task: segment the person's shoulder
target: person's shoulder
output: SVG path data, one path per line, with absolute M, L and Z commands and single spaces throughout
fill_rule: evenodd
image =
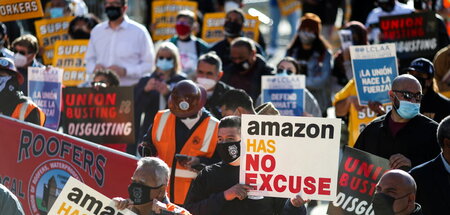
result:
M 435 129 L 433 130 L 437 129 L 438 123 L 432 119 L 422 114 L 418 114 L 417 116 L 413 118 L 415 122 L 419 123 L 420 124 L 428 126 L 426 127 L 431 127 Z
M 396 2 L 396 3 L 393 13 L 396 14 L 401 13 L 405 13 L 414 12 L 414 8 L 406 4 L 400 3 L 401 2 Z
M 91 34 L 94 34 L 99 31 L 103 30 L 107 27 L 108 23 L 108 21 L 104 21 L 98 24 L 92 29 Z
M 123 20 L 127 22 L 129 27 L 134 30 L 144 33 L 145 33 L 149 34 L 148 33 L 147 29 L 141 24 L 129 18 L 125 18 L 127 19 Z
M 410 170 L 410 174 L 414 177 L 418 175 L 420 175 L 426 172 L 428 172 L 432 169 L 433 169 L 437 162 L 442 162 L 442 160 L 441 155 L 439 155 L 433 159 L 419 165 L 415 167 Z

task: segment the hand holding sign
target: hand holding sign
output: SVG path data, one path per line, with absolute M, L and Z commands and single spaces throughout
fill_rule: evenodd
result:
M 236 198 L 237 198 L 240 200 L 242 200 L 246 198 L 247 196 L 247 192 L 250 190 L 252 190 L 252 187 L 248 185 L 242 184 L 237 184 L 232 187 L 224 191 L 224 196 L 227 201 L 230 201 Z
M 404 155 L 400 154 L 393 154 L 389 159 L 389 164 L 392 169 L 399 169 L 408 170 L 410 169 L 412 165 L 411 164 L 411 160 L 405 157 Z
M 125 199 L 120 197 L 116 197 L 112 199 L 115 203 L 115 207 L 120 210 L 124 210 L 124 209 L 128 208 L 133 205 L 133 202 L 129 199 Z

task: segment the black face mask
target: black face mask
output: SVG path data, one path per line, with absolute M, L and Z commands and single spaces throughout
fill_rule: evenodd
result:
M 76 29 L 78 30 L 73 31 L 71 35 L 72 38 L 75 39 L 89 39 L 90 37 L 90 33 L 84 31 L 80 29 Z
M 153 189 L 158 189 L 162 187 L 163 185 L 157 186 L 159 187 L 154 187 L 146 186 L 146 185 L 134 182 L 129 185 L 128 190 L 129 196 L 132 201 L 133 201 L 134 205 L 140 205 L 153 201 L 150 196 L 150 191 Z
M 396 200 L 401 199 L 406 197 L 410 194 L 409 193 L 404 196 L 397 198 L 397 199 L 386 194 L 382 193 L 375 193 L 372 200 L 373 207 L 375 214 L 376 215 L 394 215 L 396 214 L 393 209 L 393 205 L 395 201 Z M 402 210 L 396 213 L 398 213 L 402 212 L 407 209 L 408 205 Z
M 105 12 L 107 16 L 110 21 L 114 21 L 121 17 L 122 13 L 121 12 L 121 7 L 118 7 L 110 6 L 105 8 Z
M 238 158 L 240 157 L 240 141 L 235 141 L 237 142 L 226 142 L 217 144 L 217 148 L 218 152 L 224 163 L 230 163 L 234 161 Z
M 243 61 L 239 63 L 234 63 L 234 68 L 235 66 L 236 71 L 247 71 L 250 67 L 250 63 L 246 60 L 244 61 Z
M 224 25 L 224 28 L 226 36 L 231 37 L 238 37 L 240 36 L 243 25 L 237 22 L 226 21 Z

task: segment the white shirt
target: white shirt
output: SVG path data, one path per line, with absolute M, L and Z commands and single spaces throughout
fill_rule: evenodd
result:
M 182 66 L 182 71 L 187 74 L 188 78 L 192 79 L 195 75 L 195 71 L 197 66 L 198 57 L 197 56 L 196 44 L 194 40 L 190 40 L 186 42 L 184 41 L 178 40 L 176 44 L 179 50 L 180 58 Z
M 97 64 L 101 64 L 105 67 L 116 65 L 126 69 L 126 76 L 120 78 L 120 86 L 130 86 L 136 84 L 140 78 L 144 76 L 145 73 L 150 73 L 153 69 L 154 60 L 155 56 L 153 43 L 149 34 L 145 27 L 138 23 L 124 16 L 124 20 L 116 29 L 112 29 L 109 25 L 108 20 L 99 24 L 92 30 L 87 52 L 85 56 L 87 73 L 92 74 L 94 69 Z
M 373 24 L 379 24 L 379 17 L 385 16 L 389 16 L 406 14 L 410 13 L 414 11 L 414 9 L 405 4 L 400 3 L 396 0 L 395 4 L 394 9 L 390 12 L 383 11 L 380 7 L 374 8 L 369 14 L 366 23 L 365 22 L 366 27 L 368 27 Z M 369 41 L 376 41 L 375 43 L 379 42 L 378 36 L 381 32 L 378 26 L 377 28 L 373 28 L 368 36 Z

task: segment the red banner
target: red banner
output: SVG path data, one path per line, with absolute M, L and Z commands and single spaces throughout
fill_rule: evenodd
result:
M 130 182 L 130 178 L 135 170 L 137 160 L 132 156 L 86 141 L 28 123 L 24 123 L 4 116 L 0 116 L 0 132 L 2 148 L 0 152 L 1 161 L 0 166 L 0 182 L 12 191 L 21 202 L 26 214 L 40 215 L 46 214 L 53 204 L 70 176 L 77 179 L 110 198 L 118 196 L 128 197 L 127 187 Z

